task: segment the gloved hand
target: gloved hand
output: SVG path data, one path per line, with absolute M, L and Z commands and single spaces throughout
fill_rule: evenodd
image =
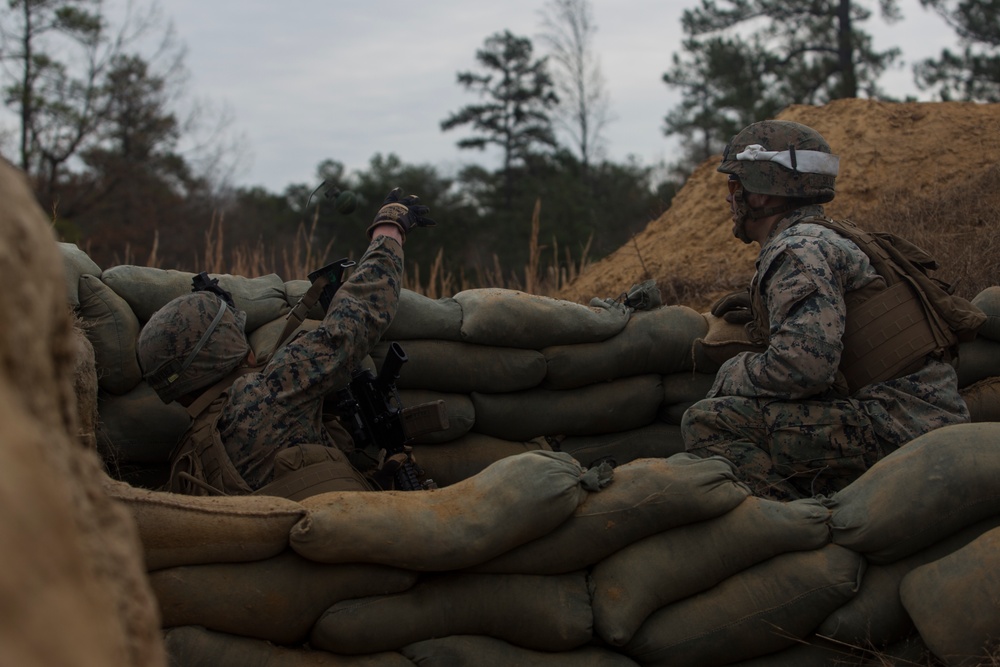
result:
M 414 227 L 432 226 L 436 224 L 434 220 L 426 217 L 430 210 L 427 206 L 419 203 L 419 198 L 414 195 L 405 195 L 401 188 L 395 188 L 386 197 L 372 224 L 366 230 L 370 239 L 376 227 L 382 224 L 391 224 L 397 227 L 405 240 L 407 232 Z
M 749 322 L 753 319 L 749 290 L 745 289 L 732 292 L 722 297 L 713 304 L 710 311 L 713 316 L 720 317 L 731 324 L 745 324 Z

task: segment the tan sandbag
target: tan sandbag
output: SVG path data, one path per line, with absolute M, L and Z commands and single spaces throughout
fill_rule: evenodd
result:
M 899 593 L 902 579 L 914 569 L 953 553 L 984 533 L 1000 525 L 1000 516 L 996 516 L 959 531 L 939 542 L 910 556 L 886 565 L 868 565 L 858 594 L 847 603 L 832 613 L 818 629 L 817 633 L 848 645 L 883 648 L 906 639 L 914 630 L 914 624 L 904 608 Z
M 865 563 L 859 554 L 833 544 L 817 550 L 782 554 L 732 576 L 711 589 L 667 606 L 653 613 L 643 624 L 624 648 L 628 655 L 643 665 L 694 665 L 712 667 L 763 656 L 793 646 L 801 639 L 809 636 L 829 613 L 849 600 L 856 593 Z
M 414 663 L 400 654 L 387 652 L 360 656 L 349 656 L 335 655 L 324 651 L 276 646 L 264 640 L 248 638 L 212 631 L 200 627 L 189 626 L 169 629 L 164 633 L 164 640 L 172 665 L 179 667 L 413 667 Z
M 596 634 L 614 646 L 624 646 L 647 617 L 658 609 L 712 587 L 752 566 L 784 553 L 819 549 L 830 542 L 826 522 L 830 512 L 814 499 L 778 502 L 756 497 L 749 497 L 733 509 L 715 518 L 663 531 L 633 543 L 596 564 L 591 574 Z
M 992 286 L 985 289 L 970 301 L 987 314 L 987 321 L 978 332 L 978 336 L 995 341 L 1000 341 L 1000 286 Z
M 150 571 L 181 565 L 255 561 L 278 555 L 288 547 L 289 530 L 306 515 L 306 509 L 298 503 L 283 498 L 266 496 L 214 497 L 189 496 L 139 489 L 106 477 L 104 484 L 107 494 L 124 504 L 137 524 L 145 556 L 146 567 Z
M 694 341 L 691 352 L 693 359 L 693 370 L 702 373 L 713 374 L 718 371 L 722 364 L 729 359 L 744 351 L 761 352 L 765 348 L 751 341 L 745 325 L 727 322 L 724 318 L 714 316 L 710 313 L 703 313 L 706 322 L 707 332 L 705 336 Z
M 447 443 L 458 439 L 464 436 L 470 431 L 475 421 L 475 410 L 471 399 L 467 394 L 416 389 L 401 389 L 398 393 L 403 406 L 408 408 L 438 401 L 444 401 L 444 409 L 448 424 L 446 429 L 429 433 L 415 437 L 413 441 L 418 444 L 426 444 Z
M 630 317 L 624 309 L 585 306 L 574 302 L 502 288 L 482 288 L 462 291 L 453 296 L 462 309 L 462 339 L 470 343 L 540 350 L 548 346 L 597 342 L 605 340 L 621 332 Z
M 190 424 L 190 417 L 185 408 L 178 403 L 164 404 L 146 382 L 140 382 L 134 389 L 123 395 L 102 394 L 99 401 L 101 420 L 97 433 L 100 452 L 111 468 L 127 463 L 160 464 L 169 463 L 172 451 Z
M 521 442 L 508 441 L 477 433 L 469 433 L 451 442 L 434 444 L 414 445 L 413 454 L 418 464 L 425 472 L 427 477 L 431 478 L 440 486 L 449 486 L 478 474 L 501 459 L 531 451 L 552 449 L 543 439 Z
M 312 562 L 288 551 L 273 558 L 253 562 L 192 565 L 159 570 L 150 574 L 150 582 L 158 602 L 164 627 L 196 625 L 214 630 L 286 644 L 302 643 L 321 614 L 332 605 L 343 600 L 404 591 L 416 583 L 416 573 L 379 565 L 361 564 L 326 565 Z
M 980 381 L 961 390 L 961 395 L 968 407 L 973 422 L 1000 422 L 1000 377 L 992 377 Z
M 569 453 L 583 465 L 588 468 L 603 461 L 608 461 L 615 465 L 621 465 L 641 458 L 666 458 L 685 451 L 682 435 L 679 426 L 659 422 L 655 422 L 647 426 L 608 434 L 567 436 L 559 441 L 557 450 Z
M 181 271 L 129 265 L 121 265 L 105 270 L 102 275 L 102 281 L 127 302 L 141 323 L 146 323 L 156 311 L 172 299 L 191 292 L 194 273 Z M 210 274 L 210 278 L 218 278 L 219 286 L 232 294 L 236 307 L 247 313 L 246 332 L 252 332 L 257 328 L 282 316 L 290 310 L 285 297 L 284 282 L 275 274 L 251 278 L 226 274 Z
M 661 375 L 642 375 L 569 390 L 560 391 L 537 388 L 524 391 L 498 394 L 475 392 L 471 394 L 476 416 L 473 431 L 512 441 L 522 441 L 541 436 L 606 434 L 632 430 L 652 424 L 662 400 Z
M 123 509 L 101 492 L 98 456 L 78 443 L 79 413 L 72 375 L 78 352 L 72 337 L 72 318 L 60 256 L 49 219 L 39 207 L 23 173 L 0 160 L 0 283 L 0 420 L 0 661 L 0 665 L 22 667 L 106 667 L 166 667 L 155 602 L 144 573 L 136 530 Z
M 585 572 L 553 576 L 466 574 L 448 573 L 422 580 L 406 592 L 394 595 L 363 598 L 334 604 L 317 622 L 310 637 L 310 646 L 348 655 L 397 650 L 420 641 L 454 635 L 484 635 L 503 640 L 520 647 L 540 651 L 569 651 L 590 643 L 592 618 Z
M 601 342 L 551 346 L 541 350 L 546 359 L 547 369 L 544 386 L 551 389 L 570 389 L 614 379 L 652 373 L 671 374 L 693 367 L 690 351 L 694 340 L 704 335 L 707 330 L 705 319 L 695 310 L 682 306 L 668 306 L 649 311 L 638 311 L 632 314 L 622 331 L 610 338 Z
M 396 315 L 381 339 L 389 341 L 432 340 L 462 341 L 462 309 L 459 303 L 452 297 L 433 299 L 406 289 L 401 289 Z
M 504 573 L 556 574 L 574 571 L 596 563 L 622 548 L 643 538 L 671 528 L 719 516 L 733 509 L 747 498 L 748 489 L 736 480 L 731 463 L 719 457 L 701 459 L 685 453 L 666 459 L 640 459 L 615 468 L 613 482 L 598 493 L 591 493 L 567 520 L 547 534 L 475 567 L 474 571 Z
M 543 355 L 537 350 L 502 347 L 438 340 L 409 340 L 399 343 L 408 359 L 401 368 L 397 385 L 398 389 L 422 389 L 458 393 L 469 393 L 475 391 L 498 392 L 513 392 L 538 386 L 545 375 L 546 367 Z M 373 348 L 371 355 L 380 369 L 386 356 L 389 342 L 380 342 Z
M 102 269 L 83 251 L 76 244 L 59 242 L 57 246 L 61 253 L 66 284 L 66 294 L 68 302 L 72 309 L 76 309 L 80 304 L 79 300 L 78 285 L 81 275 L 89 275 L 101 278 Z
M 477 475 L 447 487 L 417 492 L 389 491 L 372 494 L 337 492 L 316 495 L 301 502 L 309 511 L 308 516 L 291 530 L 290 546 L 305 557 L 319 562 L 337 563 L 354 562 L 376 563 L 422 571 L 444 571 L 473 566 L 547 533 L 568 518 L 587 495 L 580 482 L 582 468 L 569 455 L 543 451 L 534 451 L 501 459 Z
M 496 638 L 485 636 L 455 635 L 417 642 L 401 648 L 399 652 L 421 667 L 511 667 L 516 666 L 555 667 L 638 667 L 636 663 L 622 654 L 596 646 L 591 646 L 560 652 L 544 652 L 525 649 Z
M 142 379 L 142 372 L 137 358 L 136 343 L 140 329 L 138 320 L 128 304 L 96 276 L 82 275 L 79 284 L 79 315 L 86 323 L 85 332 L 94 347 L 100 388 L 114 394 L 123 394 L 134 388 Z
M 935 655 L 949 665 L 993 665 L 1000 654 L 1000 528 L 994 528 L 953 553 L 915 569 L 904 577 L 900 586 L 900 596 L 903 605 L 913 620 L 922 638 Z
M 833 542 L 863 554 L 872 563 L 885 564 L 913 554 L 967 526 L 1000 513 L 1000 423 L 954 425 L 937 429 L 919 437 L 881 460 L 848 486 L 825 501 L 833 510 L 830 522 Z
M 965 388 L 987 378 L 1000 376 L 1000 341 L 994 340 L 980 336 L 973 340 L 959 345 L 957 374 L 959 388 Z
M 72 339 L 74 351 L 74 363 L 72 372 L 73 384 L 78 416 L 77 439 L 84 448 L 97 451 L 97 434 L 99 418 L 98 399 L 98 382 L 94 349 L 81 327 L 83 322 L 78 318 L 74 318 L 74 325 L 72 331 Z

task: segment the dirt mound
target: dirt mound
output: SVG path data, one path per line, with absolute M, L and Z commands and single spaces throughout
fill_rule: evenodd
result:
M 818 130 L 841 158 L 836 197 L 825 209 L 832 217 L 849 218 L 864 226 L 890 196 L 894 202 L 943 194 L 963 186 L 971 178 L 996 165 L 1000 151 L 1000 105 L 965 103 L 892 103 L 849 98 L 820 107 L 798 105 L 787 108 L 777 118 L 803 123 Z M 746 285 L 752 273 L 758 246 L 742 244 L 732 236 L 724 176 L 715 171 L 721 155 L 707 161 L 695 171 L 664 214 L 630 242 L 592 266 L 559 294 L 559 298 L 586 303 L 593 297 L 616 296 L 644 279 L 656 278 L 666 301 L 705 309 L 715 296 Z

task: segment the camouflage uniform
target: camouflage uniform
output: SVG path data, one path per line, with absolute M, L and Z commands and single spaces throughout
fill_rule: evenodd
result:
M 323 397 L 348 385 L 354 370 L 360 368 L 364 358 L 391 322 L 397 306 L 402 270 L 402 247 L 390 237 L 379 237 L 372 244 L 346 283 L 337 292 L 321 326 L 297 337 L 277 352 L 262 370 L 239 377 L 228 391 L 228 398 L 217 425 L 220 437 L 236 469 L 252 488 L 259 488 L 270 481 L 273 475 L 275 454 L 283 448 L 300 444 L 336 445 L 322 422 Z
M 846 486 L 880 458 L 919 435 L 942 426 L 970 421 L 969 411 L 958 392 L 956 371 L 950 364 L 930 358 L 917 372 L 884 382 L 873 383 L 848 396 L 838 382 L 846 309 L 844 294 L 883 279 L 872 268 L 868 258 L 853 242 L 826 228 L 801 220 L 823 214 L 822 205 L 805 205 L 779 220 L 762 245 L 750 291 L 758 291 L 768 316 L 767 348 L 763 353 L 743 352 L 722 365 L 708 397 L 692 406 L 683 417 L 682 429 L 687 450 L 701 456 L 720 455 L 736 463 L 740 475 L 758 495 L 782 499 L 826 495 Z

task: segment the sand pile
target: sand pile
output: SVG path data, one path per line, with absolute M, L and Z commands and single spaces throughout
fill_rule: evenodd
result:
M 841 159 L 836 199 L 825 207 L 831 217 L 852 219 L 862 225 L 888 196 L 923 197 L 933 192 L 946 193 L 965 184 L 972 177 L 997 164 L 1000 153 L 1000 105 L 965 103 L 890 103 L 856 99 L 838 100 L 822 107 L 792 106 L 777 117 L 802 123 L 818 129 Z M 708 285 L 717 295 L 745 285 L 752 273 L 758 246 L 742 244 L 732 236 L 724 176 L 715 171 L 721 156 L 716 156 L 699 167 L 673 201 L 670 209 L 627 244 L 592 266 L 559 294 L 560 298 L 586 303 L 591 298 L 613 296 L 648 278 L 656 278 L 667 302 L 672 302 L 672 285 Z M 692 307 L 703 308 L 708 304 L 683 302 Z

